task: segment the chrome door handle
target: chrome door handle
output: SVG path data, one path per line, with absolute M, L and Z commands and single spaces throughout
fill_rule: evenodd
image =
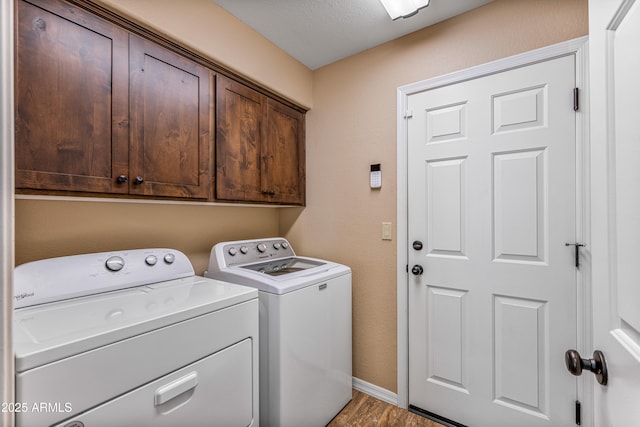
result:
M 608 372 L 604 355 L 601 351 L 598 350 L 594 351 L 592 359 L 582 359 L 578 351 L 572 349 L 565 352 L 565 364 L 570 373 L 576 376 L 580 376 L 582 374 L 583 368 L 595 374 L 597 382 L 602 385 L 607 385 L 608 379 Z

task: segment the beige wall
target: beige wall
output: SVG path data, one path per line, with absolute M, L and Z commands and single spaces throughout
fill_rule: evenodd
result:
M 204 204 L 156 203 L 78 200 L 16 200 L 16 240 L 15 253 L 17 265 L 39 259 L 84 253 L 155 247 L 167 247 L 180 250 L 189 257 L 197 274 L 202 274 L 207 267 L 210 251 L 213 244 L 221 241 L 279 236 L 278 209 L 266 207 L 213 206 Z
M 330 258 L 353 267 L 354 376 L 389 390 L 396 391 L 396 241 L 381 241 L 381 221 L 396 222 L 396 87 L 587 34 L 587 0 L 496 0 L 482 8 L 312 72 L 294 60 L 208 0 L 102 0 L 104 4 L 161 31 L 304 106 L 313 107 L 307 117 L 307 207 L 286 209 L 124 202 L 45 200 L 16 200 L 16 263 L 37 259 L 85 252 L 152 246 L 171 246 L 188 254 L 198 274 L 205 270 L 211 243 L 224 240 L 286 235 L 300 254 Z M 368 189 L 369 163 L 382 163 L 383 185 L 379 191 Z
M 281 213 L 281 230 L 301 253 L 322 257 L 331 257 L 352 267 L 354 272 L 353 295 L 354 376 L 389 390 L 396 391 L 397 366 L 396 329 L 396 242 L 381 241 L 381 222 L 386 221 L 396 222 L 396 89 L 400 86 L 584 35 L 588 32 L 586 0 L 496 0 L 484 7 L 314 71 L 314 107 L 307 115 L 307 183 L 308 205 L 305 210 L 291 209 Z M 371 190 L 368 186 L 369 163 L 382 163 L 382 190 Z

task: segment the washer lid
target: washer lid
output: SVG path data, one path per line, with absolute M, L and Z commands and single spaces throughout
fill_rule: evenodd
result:
M 278 276 L 295 273 L 325 265 L 328 263 L 318 260 L 306 259 L 302 258 L 293 257 L 289 258 L 282 258 L 270 261 L 241 266 L 238 267 L 266 274 L 270 276 Z
M 341 264 L 325 260 L 305 257 L 292 257 L 263 262 L 227 267 L 217 268 L 205 272 L 205 276 L 255 288 L 261 291 L 279 295 L 295 291 L 302 288 L 343 275 L 352 273 L 350 268 Z
M 100 347 L 185 320 L 237 304 L 257 297 L 257 290 L 246 287 L 196 276 L 67 300 L 14 310 L 13 338 L 17 373 Z

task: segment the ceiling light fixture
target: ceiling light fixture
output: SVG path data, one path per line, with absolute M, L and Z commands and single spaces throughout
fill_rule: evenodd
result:
M 428 6 L 430 0 L 380 0 L 393 21 L 400 18 L 407 18 L 416 14 L 419 10 Z

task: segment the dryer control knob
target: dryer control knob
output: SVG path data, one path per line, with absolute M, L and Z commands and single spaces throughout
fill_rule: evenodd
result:
M 111 271 L 115 272 L 121 270 L 124 266 L 125 262 L 123 258 L 119 256 L 111 256 L 113 257 L 108 258 L 105 264 L 106 268 Z
M 273 244 L 273 248 L 277 250 L 279 250 L 281 248 L 281 244 L 277 242 Z
M 289 247 L 288 243 L 284 242 L 283 241 L 281 245 L 283 249 L 288 249 Z
M 248 248 L 246 246 L 242 246 L 240 249 L 240 252 L 243 254 L 247 254 L 248 252 Z
M 164 257 L 164 259 L 165 263 L 170 264 L 172 264 L 175 260 L 175 255 L 172 253 L 167 253 Z
M 257 249 L 260 253 L 264 253 L 266 251 L 267 247 L 264 243 L 261 243 L 257 245 Z
M 233 247 L 228 250 L 229 255 L 234 256 L 237 254 L 237 249 Z
M 152 266 L 156 264 L 157 262 L 157 257 L 154 255 L 150 255 L 145 258 L 145 263 L 150 266 Z

